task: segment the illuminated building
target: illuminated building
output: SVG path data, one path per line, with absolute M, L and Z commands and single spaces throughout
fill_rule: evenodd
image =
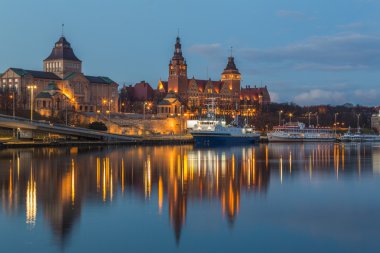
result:
M 159 80 L 157 91 L 159 93 L 166 93 L 173 92 L 178 95 L 179 100 L 183 101 L 188 108 L 193 111 L 206 104 L 209 99 L 214 98 L 221 114 L 224 111 L 229 112 L 237 109 L 238 104 L 243 100 L 248 98 L 258 104 L 270 104 L 270 96 L 267 87 L 255 88 L 246 87 L 241 89 L 241 75 L 237 67 L 233 56 L 228 57 L 227 65 L 221 74 L 221 79 L 216 81 L 210 79 L 206 80 L 197 79 L 193 77 L 188 79 L 187 71 L 188 67 L 185 59 L 182 53 L 182 47 L 179 36 L 176 40 L 174 53 L 169 64 L 169 72 L 168 81 Z
M 47 95 L 52 92 L 50 84 L 54 83 L 63 95 L 71 101 L 75 101 L 74 105 L 76 111 L 93 112 L 102 108 L 102 100 L 116 101 L 110 105 L 110 111 L 118 111 L 118 105 L 117 101 L 118 95 L 118 84 L 109 78 L 102 76 L 87 76 L 82 73 L 82 62 L 76 57 L 70 44 L 63 35 L 62 35 L 55 44 L 50 55 L 43 61 L 44 71 L 27 70 L 20 68 L 8 68 L 0 77 L 0 91 L 4 93 L 10 92 L 14 89 L 17 95 L 16 108 L 30 109 L 30 97 L 27 91 L 27 85 L 33 85 L 37 86 L 36 93 L 41 100 L 39 108 L 46 112 L 56 109 L 62 110 L 64 107 L 59 106 L 62 102 L 60 97 L 54 96 L 57 93 Z M 49 108 L 49 100 L 56 103 L 55 105 L 51 103 Z

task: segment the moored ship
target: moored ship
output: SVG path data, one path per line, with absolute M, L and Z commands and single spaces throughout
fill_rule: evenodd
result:
M 358 128 L 358 131 L 356 133 L 352 133 L 349 128 L 348 132 L 344 133 L 339 139 L 340 141 L 345 142 L 380 142 L 380 135 L 370 134 L 362 134 Z
M 274 127 L 273 131 L 272 131 L 267 134 L 268 138 L 268 141 L 273 142 L 331 142 L 336 140 L 336 136 L 332 128 L 310 127 L 305 127 L 305 124 L 300 122 L 291 122 L 282 126 L 278 126 Z
M 239 117 L 237 116 L 231 124 L 227 125 L 225 119 L 216 119 L 215 106 L 215 100 L 211 98 L 211 104 L 207 105 L 208 110 L 206 119 L 202 119 L 197 121 L 190 132 L 193 137 L 194 141 L 196 145 L 228 145 L 245 144 L 258 142 L 260 139 L 260 133 L 257 133 L 254 129 L 254 127 L 249 127 L 245 124 L 244 128 L 239 126 Z
M 258 142 L 260 138 L 260 134 L 256 132 L 253 128 L 249 127 L 241 127 L 230 125 L 223 126 L 222 124 L 210 125 L 208 121 L 199 121 L 199 125 L 196 125 L 191 133 L 194 139 L 195 144 L 202 145 L 215 145 L 222 144 L 220 145 L 242 144 L 253 143 Z

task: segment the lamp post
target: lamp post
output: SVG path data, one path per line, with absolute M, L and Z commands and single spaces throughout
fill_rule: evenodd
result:
M 109 110 L 108 117 L 108 121 L 110 122 L 111 107 L 111 103 L 114 101 L 112 99 L 108 101 L 108 112 Z
M 360 113 L 356 114 L 357 118 L 357 133 L 360 133 Z
M 13 118 L 15 118 L 15 108 L 16 106 L 15 103 L 16 105 L 15 100 L 16 102 L 15 92 L 17 88 L 17 86 L 15 85 L 10 84 L 9 87 L 12 91 L 11 100 L 12 98 L 12 104 Z
M 15 92 L 17 88 L 17 86 L 15 85 L 9 84 L 9 87 L 12 91 L 12 95 L 10 97 L 12 100 L 12 111 L 13 119 L 15 119 L 15 115 L 16 103 L 16 99 Z M 13 137 L 15 137 L 15 129 L 13 129 Z
M 290 122 L 291 124 L 293 115 L 292 113 L 289 113 Z
M 36 85 L 28 85 L 27 87 L 30 91 L 31 92 L 30 99 L 31 104 L 30 105 L 31 119 L 30 117 L 31 124 L 33 121 L 33 102 L 34 96 L 33 98 L 34 90 L 38 88 L 37 87 Z
M 311 112 L 308 112 L 308 124 L 310 128 L 311 122 L 310 123 L 311 119 L 311 117 L 310 119 L 311 115 Z
M 281 124 L 281 115 L 283 112 L 283 110 L 280 110 L 279 113 L 279 127 Z
M 111 100 L 108 100 L 104 99 L 103 102 L 104 105 L 108 103 L 108 111 L 107 109 L 106 114 L 108 114 L 108 121 L 110 122 L 111 105 L 112 101 L 113 102 L 112 98 Z
M 145 107 L 147 103 L 148 102 L 144 102 L 143 105 L 143 118 L 145 121 Z
M 335 131 L 334 132 L 336 136 L 337 124 L 337 115 L 340 113 L 335 113 L 334 116 L 334 121 Z
M 319 116 L 317 112 L 316 114 L 316 122 L 317 128 L 319 125 Z

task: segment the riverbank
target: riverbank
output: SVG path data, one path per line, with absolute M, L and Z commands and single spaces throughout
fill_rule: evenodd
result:
M 66 140 L 48 141 L 25 140 L 3 139 L 0 140 L 0 148 L 14 148 L 37 147 L 50 147 L 73 146 L 88 146 L 123 145 L 165 145 L 174 144 L 178 145 L 183 144 L 193 144 L 193 139 L 191 135 L 167 135 L 163 136 L 159 136 L 143 136 L 140 140 L 126 141 L 71 141 L 73 140 L 67 141 Z

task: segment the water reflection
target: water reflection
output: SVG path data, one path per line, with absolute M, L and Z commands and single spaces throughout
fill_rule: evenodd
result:
M 136 197 L 146 201 L 157 201 L 157 211 L 160 215 L 166 209 L 178 244 L 188 211 L 191 206 L 189 201 L 218 201 L 221 213 L 231 228 L 237 219 L 241 205 L 242 195 L 256 194 L 267 195 L 270 179 L 284 184 L 291 181 L 292 177 L 305 176 L 312 181 L 314 177 L 333 176 L 338 180 L 344 175 L 361 177 L 363 173 L 380 173 L 380 147 L 370 145 L 354 144 L 265 144 L 257 146 L 249 146 L 214 149 L 200 149 L 189 146 L 130 147 L 120 148 L 59 148 L 4 150 L 0 152 L 0 193 L 3 212 L 12 215 L 25 215 L 26 226 L 32 230 L 39 221 L 38 217 L 43 217 L 49 224 L 59 242 L 64 243 L 81 214 L 83 204 L 87 201 L 103 204 L 111 203 L 117 197 L 123 198 L 125 192 L 131 192 Z

